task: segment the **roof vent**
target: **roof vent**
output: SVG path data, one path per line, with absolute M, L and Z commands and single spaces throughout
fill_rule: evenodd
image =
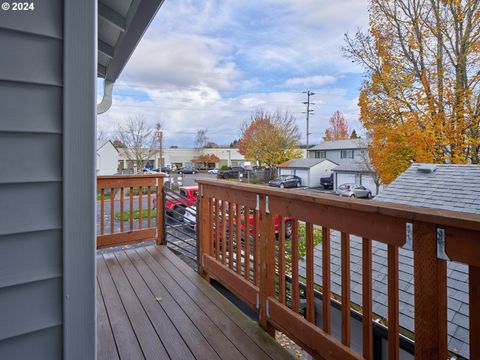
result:
M 436 171 L 437 169 L 437 165 L 433 164 L 423 164 L 419 166 L 418 165 L 417 171 L 424 173 L 432 173 Z

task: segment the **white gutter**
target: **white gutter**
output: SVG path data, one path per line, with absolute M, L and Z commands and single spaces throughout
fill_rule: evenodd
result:
M 114 82 L 113 82 L 106 80 L 104 82 L 104 92 L 103 97 L 101 102 L 97 104 L 97 114 L 101 114 L 106 112 L 107 111 L 108 111 L 112 104 L 112 95 Z

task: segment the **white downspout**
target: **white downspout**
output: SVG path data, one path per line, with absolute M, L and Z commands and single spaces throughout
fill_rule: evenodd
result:
M 114 82 L 113 82 L 106 80 L 104 82 L 104 92 L 103 97 L 101 102 L 97 104 L 97 114 L 101 114 L 106 112 L 107 111 L 108 111 L 112 104 L 112 95 Z

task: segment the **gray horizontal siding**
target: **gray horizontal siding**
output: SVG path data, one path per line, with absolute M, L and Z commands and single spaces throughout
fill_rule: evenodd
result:
M 22 234 L 0 236 L 0 288 L 25 283 L 52 278 L 60 277 L 62 274 L 62 239 L 60 230 L 52 230 L 50 231 L 35 232 Z
M 62 322 L 62 279 L 59 278 L 29 283 L 12 287 L 0 288 L 0 309 L 2 309 L 2 326 L 0 326 L 0 340 L 5 339 L 51 327 L 60 325 Z M 8 323 L 8 326 L 3 325 Z
M 63 234 L 62 226 L 63 148 L 63 0 L 44 0 L 35 4 L 35 11 L 2 11 L 0 15 L 0 42 L 2 46 L 0 58 L 0 164 L 2 168 L 0 177 L 0 359 L 61 359 L 63 348 Z
M 56 38 L 62 38 L 62 15 L 63 7 L 62 0 L 43 0 L 40 2 L 34 2 L 35 7 L 35 11 L 2 11 L 0 16 L 1 22 L 1 27 L 8 29 L 24 32 Z
M 33 83 L 61 86 L 63 69 L 62 62 L 63 50 L 62 41 L 54 39 L 6 30 L 0 29 L 0 44 L 2 44 L 2 54 L 0 57 L 0 80 L 4 80 Z M 19 98 L 16 104 L 24 106 L 29 106 Z
M 0 81 L 0 107 L 1 111 L 0 132 L 4 131 L 9 132 L 27 132 L 58 133 L 62 133 L 62 88 L 53 86 L 36 85 L 6 81 Z
M 18 360 L 22 359 L 49 360 L 62 358 L 62 327 L 60 326 L 53 327 L 30 333 L 20 337 L 16 337 L 1 341 L 0 342 L 0 359 L 13 359 Z
M 0 172 L 0 183 L 27 182 L 61 181 L 62 175 L 60 164 L 62 157 L 60 152 L 62 141 L 62 136 L 55 134 L 42 134 L 0 133 L 0 163 L 5 171 Z
M 0 206 L 0 235 L 14 234 L 19 233 L 60 228 L 62 224 L 61 213 L 62 183 L 36 183 L 34 184 L 14 184 L 0 185 L 0 198 L 2 202 L 2 206 Z

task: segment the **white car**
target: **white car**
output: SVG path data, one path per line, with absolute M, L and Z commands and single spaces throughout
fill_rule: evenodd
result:
M 211 174 L 216 174 L 214 175 L 218 174 L 219 169 L 212 169 L 208 170 L 208 173 Z
M 196 206 L 185 207 L 185 213 L 183 217 L 184 225 L 188 226 L 191 229 L 195 230 L 196 228 Z

